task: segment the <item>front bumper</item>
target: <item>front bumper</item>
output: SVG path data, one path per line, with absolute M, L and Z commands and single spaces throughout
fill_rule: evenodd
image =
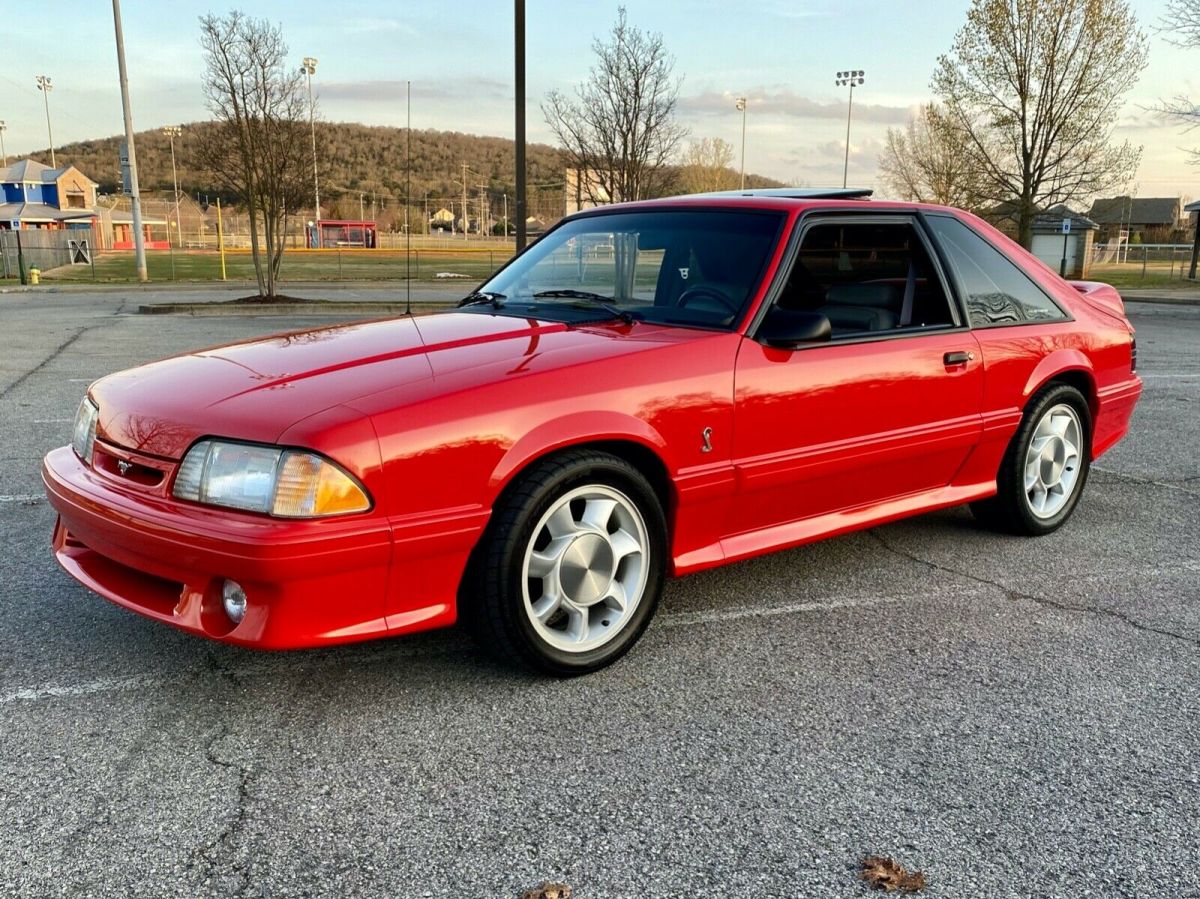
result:
M 120 606 L 196 634 L 221 641 L 277 649 L 337 643 L 379 636 L 388 632 L 386 603 L 392 550 L 391 531 L 386 519 L 371 515 L 311 521 L 287 521 L 181 503 L 169 498 L 124 491 L 109 475 L 85 466 L 68 446 L 48 453 L 41 468 L 47 496 L 58 515 L 52 545 L 60 565 L 85 586 Z M 228 577 L 244 587 L 249 601 L 244 619 L 235 627 L 221 606 L 221 582 Z

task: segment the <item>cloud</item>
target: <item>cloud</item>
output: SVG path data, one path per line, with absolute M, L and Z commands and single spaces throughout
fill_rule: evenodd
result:
M 398 18 L 390 17 L 359 17 L 347 21 L 343 26 L 343 30 L 348 34 L 402 34 L 408 36 L 417 36 L 417 31 L 411 24 Z
M 413 99 L 439 101 L 468 99 L 486 101 L 511 99 L 512 93 L 511 85 L 501 81 L 481 77 L 467 78 L 456 77 L 442 82 L 414 82 L 412 88 Z M 406 82 L 401 80 L 367 80 L 363 81 L 323 82 L 319 88 L 320 99 L 327 100 L 371 103 L 378 102 L 394 103 L 403 101 L 406 94 Z
M 748 113 L 752 115 L 779 115 L 810 119 L 845 119 L 847 105 L 842 101 L 823 102 L 800 95 L 787 88 L 773 90 L 761 88 L 747 93 L 749 102 Z M 694 116 L 727 115 L 733 114 L 737 96 L 730 92 L 709 92 L 679 97 L 678 107 L 681 114 Z M 859 121 L 892 124 L 903 124 L 909 119 L 910 107 L 903 107 L 857 102 L 854 107 L 854 120 Z

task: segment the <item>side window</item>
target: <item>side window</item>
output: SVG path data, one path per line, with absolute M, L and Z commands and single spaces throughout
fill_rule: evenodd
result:
M 959 220 L 945 215 L 930 215 L 927 220 L 955 271 L 966 295 L 966 302 L 972 326 L 976 328 L 1032 322 L 1063 320 L 1066 316 L 1044 291 L 1011 260 Z
M 834 337 L 861 336 L 866 332 L 946 327 L 955 325 L 951 304 L 923 241 L 911 222 L 858 222 L 848 219 L 814 224 L 805 233 L 778 305 L 784 308 L 818 312 L 829 318 Z

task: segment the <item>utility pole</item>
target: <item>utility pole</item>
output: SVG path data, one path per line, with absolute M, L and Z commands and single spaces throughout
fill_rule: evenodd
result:
M 526 133 L 525 98 L 525 0 L 514 0 L 515 98 L 515 148 L 516 187 L 515 208 L 517 220 L 516 233 L 516 250 L 519 254 L 526 246 L 527 239 L 526 218 Z
M 52 80 L 49 76 L 43 75 L 37 75 L 35 79 L 38 88 L 43 94 L 51 157 L 51 168 L 57 168 L 56 163 L 50 116 L 48 106 L 48 94 L 53 89 Z
M 306 73 L 309 102 L 310 122 L 310 128 L 313 162 L 314 202 L 315 220 L 319 222 L 321 217 L 319 192 L 318 163 L 315 134 L 315 108 L 312 90 L 312 77 L 315 73 L 318 60 L 312 57 L 304 57 L 302 64 L 302 71 Z
M 7 168 L 7 155 L 4 146 L 4 140 L 3 135 L 7 128 L 6 123 L 2 120 L 0 120 L 0 154 L 3 158 L 2 166 Z
M 113 0 L 113 13 L 124 123 L 127 146 L 131 188 L 131 201 L 137 274 L 139 281 L 144 282 L 148 281 L 145 242 L 145 236 L 143 231 L 132 116 L 124 48 L 120 8 L 120 0 Z
M 467 186 L 468 166 L 465 162 L 461 164 L 462 172 L 462 206 L 464 222 L 463 235 L 464 233 L 464 240 L 468 239 L 469 231 L 468 184 Z
M 505 192 L 503 196 L 504 206 L 504 237 L 507 242 L 509 235 L 509 224 L 508 201 L 507 193 Z
M 182 234 L 179 213 L 179 198 L 180 194 L 177 173 L 174 145 L 174 139 L 182 134 L 181 126 L 175 126 L 167 126 L 162 129 L 162 133 L 169 137 L 174 191 L 174 201 L 175 225 L 180 238 Z

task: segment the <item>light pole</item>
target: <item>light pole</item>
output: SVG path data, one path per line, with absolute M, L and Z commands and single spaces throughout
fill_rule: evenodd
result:
M 179 215 L 179 188 L 174 147 L 174 139 L 182 134 L 182 127 L 177 126 L 165 126 L 161 132 L 169 138 L 174 192 L 173 201 L 175 216 L 175 226 L 181 237 L 181 229 Z
M 736 109 L 742 112 L 742 129 L 741 152 L 741 189 L 745 190 L 745 145 L 746 123 L 746 113 L 748 102 L 746 97 L 739 97 L 736 103 Z
M 7 128 L 6 123 L 2 120 L 0 120 L 0 154 L 3 158 L 2 166 L 7 168 L 7 155 L 4 146 L 4 140 L 3 135 Z
M 145 240 L 142 222 L 140 195 L 136 157 L 135 140 L 124 46 L 123 31 L 119 0 L 112 0 L 115 38 L 123 112 L 123 121 L 127 146 L 131 201 L 131 214 L 134 233 L 135 259 L 138 281 L 143 282 L 148 281 Z
M 51 156 L 51 168 L 57 168 L 56 163 L 50 116 L 48 106 L 48 94 L 53 89 L 52 80 L 49 76 L 43 75 L 37 75 L 35 79 L 37 86 L 43 93 L 47 125 Z
M 854 86 L 861 86 L 865 80 L 865 70 L 850 70 L 848 71 L 839 71 L 835 82 L 836 86 L 849 86 L 849 92 L 844 169 L 843 180 L 843 188 L 847 188 L 848 176 L 848 163 L 850 148 L 850 134 Z
M 310 111 L 310 128 L 313 162 L 314 196 L 315 218 L 319 223 L 321 217 L 318 172 L 318 162 L 315 135 L 315 108 L 312 90 L 312 77 L 316 71 L 318 60 L 312 57 L 303 57 L 301 70 L 306 74 Z

